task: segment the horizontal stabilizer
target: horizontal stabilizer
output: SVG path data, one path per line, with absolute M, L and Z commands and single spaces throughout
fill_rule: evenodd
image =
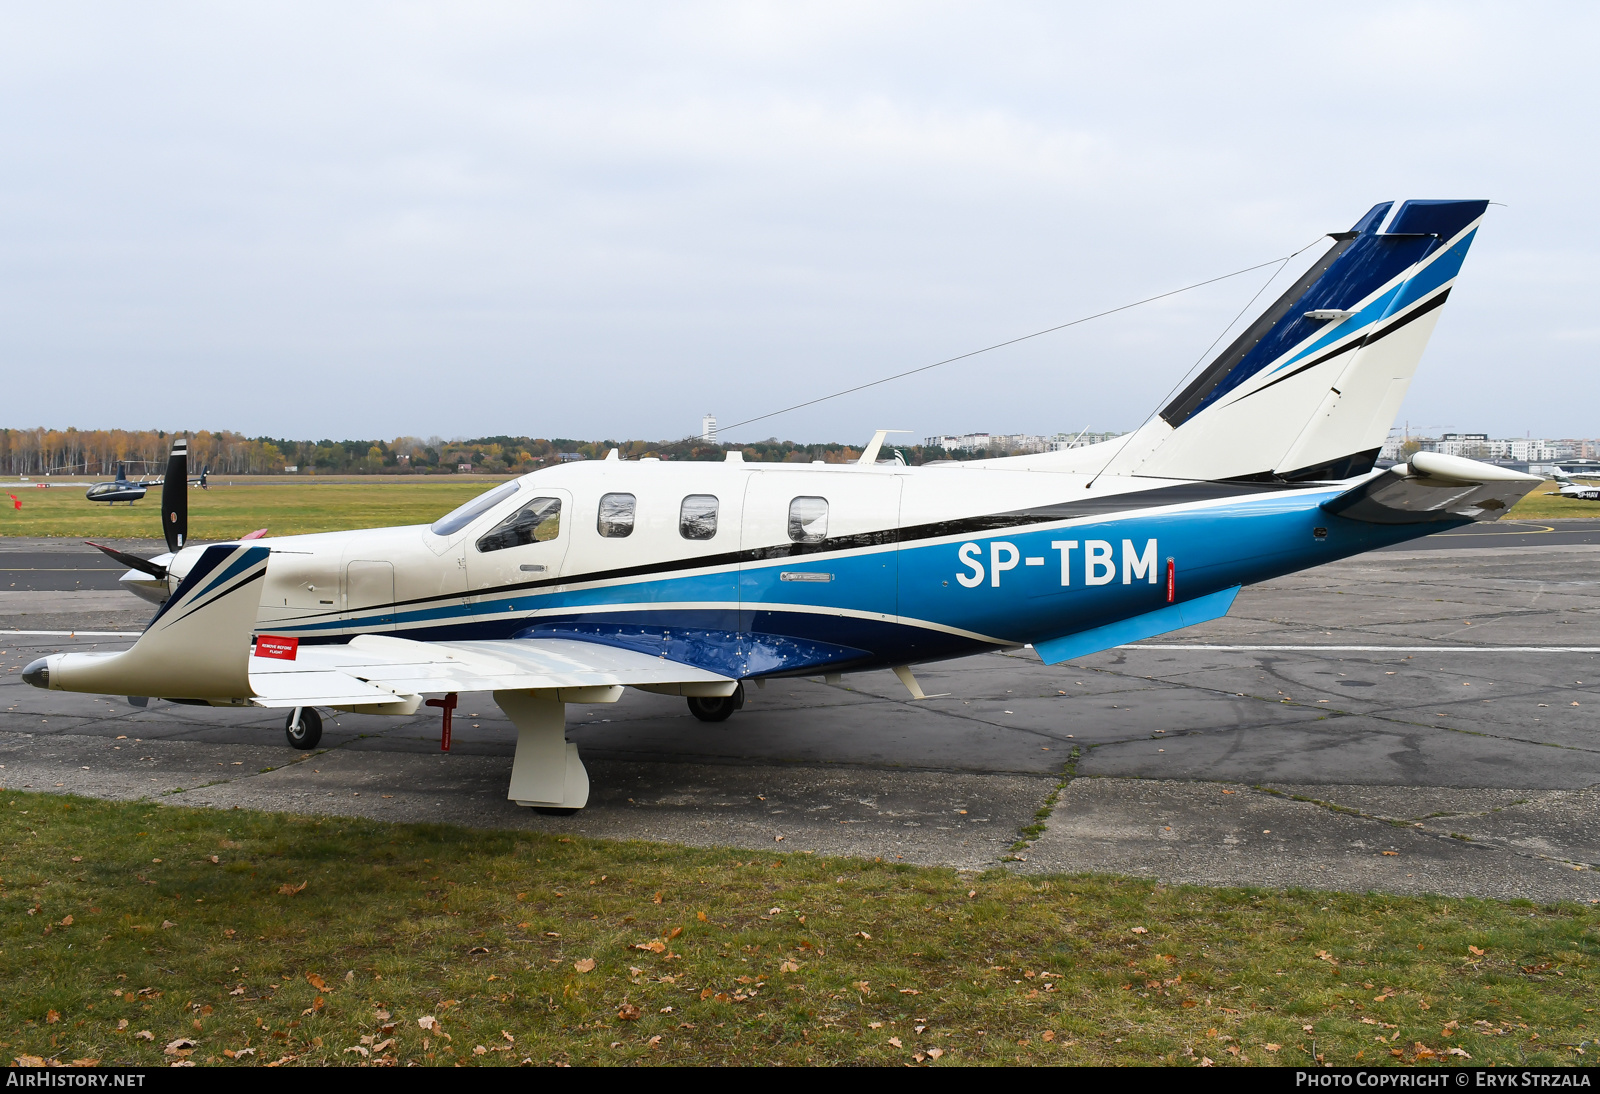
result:
M 1221 591 L 1086 631 L 1035 643 L 1034 648 L 1046 664 L 1056 664 L 1129 643 L 1146 639 L 1219 618 L 1227 614 L 1240 587 L 1234 586 Z
M 1542 482 L 1541 478 L 1473 460 L 1428 452 L 1418 452 L 1405 464 L 1399 464 L 1368 479 L 1321 505 L 1324 510 L 1340 516 L 1377 524 L 1413 524 L 1450 521 L 1491 521 L 1499 518 Z

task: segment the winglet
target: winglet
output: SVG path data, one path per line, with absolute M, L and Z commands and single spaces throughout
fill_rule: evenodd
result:
M 858 465 L 871 465 L 875 463 L 886 436 L 892 433 L 909 433 L 914 431 L 906 430 L 884 429 L 876 431 L 858 460 Z

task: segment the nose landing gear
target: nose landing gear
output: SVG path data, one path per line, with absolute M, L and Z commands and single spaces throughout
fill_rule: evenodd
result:
M 705 722 L 721 722 L 726 720 L 736 711 L 743 707 L 745 698 L 744 686 L 741 681 L 731 695 L 722 697 L 688 697 L 687 702 L 690 712 L 699 720 Z

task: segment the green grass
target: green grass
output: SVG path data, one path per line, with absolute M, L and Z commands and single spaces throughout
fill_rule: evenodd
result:
M 1461 1061 L 1417 1053 L 1459 1046 L 1477 1064 L 1567 1064 L 1593 1058 L 1600 908 L 1173 886 L 1103 877 L 1024 877 L 997 870 L 979 876 L 869 861 L 331 819 L 105 802 L 13 791 L 1 797 L 0 1047 L 4 1056 L 158 1065 L 168 1044 L 189 1038 L 194 1062 L 236 1066 L 268 1063 L 871 1063 L 1093 1063 L 1328 1063 Z
M 504 480 L 487 476 L 463 476 L 438 479 L 402 478 L 328 481 L 309 478 L 243 481 L 230 486 L 225 478 L 215 481 L 207 491 L 190 490 L 190 534 L 193 539 L 214 541 L 237 537 L 264 525 L 275 535 L 427 523 Z M 12 493 L 24 503 L 20 510 L 12 508 L 8 498 L 0 497 L 0 535 L 95 538 L 160 538 L 158 488 L 133 506 L 92 504 L 83 497 L 86 484 L 59 483 L 44 491 L 27 484 L 0 486 L 0 494 Z M 1509 518 L 1600 517 L 1600 504 L 1549 496 L 1535 490 L 1510 511 Z M 1554 489 L 1548 482 L 1539 490 Z
M 1554 481 L 1547 481 L 1526 496 L 1508 512 L 1508 519 L 1570 518 L 1600 518 L 1600 503 L 1565 498 L 1547 493 L 1558 488 Z
M 428 523 L 504 480 L 485 476 L 462 476 L 433 480 L 325 482 L 310 479 L 228 485 L 226 479 L 213 482 L 207 490 L 189 490 L 189 534 L 194 540 L 215 541 L 238 537 L 263 526 L 276 535 Z M 159 487 L 131 506 L 89 503 L 80 483 L 43 489 L 7 484 L 0 488 L 0 535 L 93 538 L 160 537 Z M 23 504 L 19 511 L 4 494 L 14 494 Z

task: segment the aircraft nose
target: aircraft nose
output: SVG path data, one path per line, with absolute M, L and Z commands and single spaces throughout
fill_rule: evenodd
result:
M 49 677 L 48 658 L 39 658 L 27 665 L 22 674 L 23 681 L 31 686 L 48 689 L 49 685 Z

